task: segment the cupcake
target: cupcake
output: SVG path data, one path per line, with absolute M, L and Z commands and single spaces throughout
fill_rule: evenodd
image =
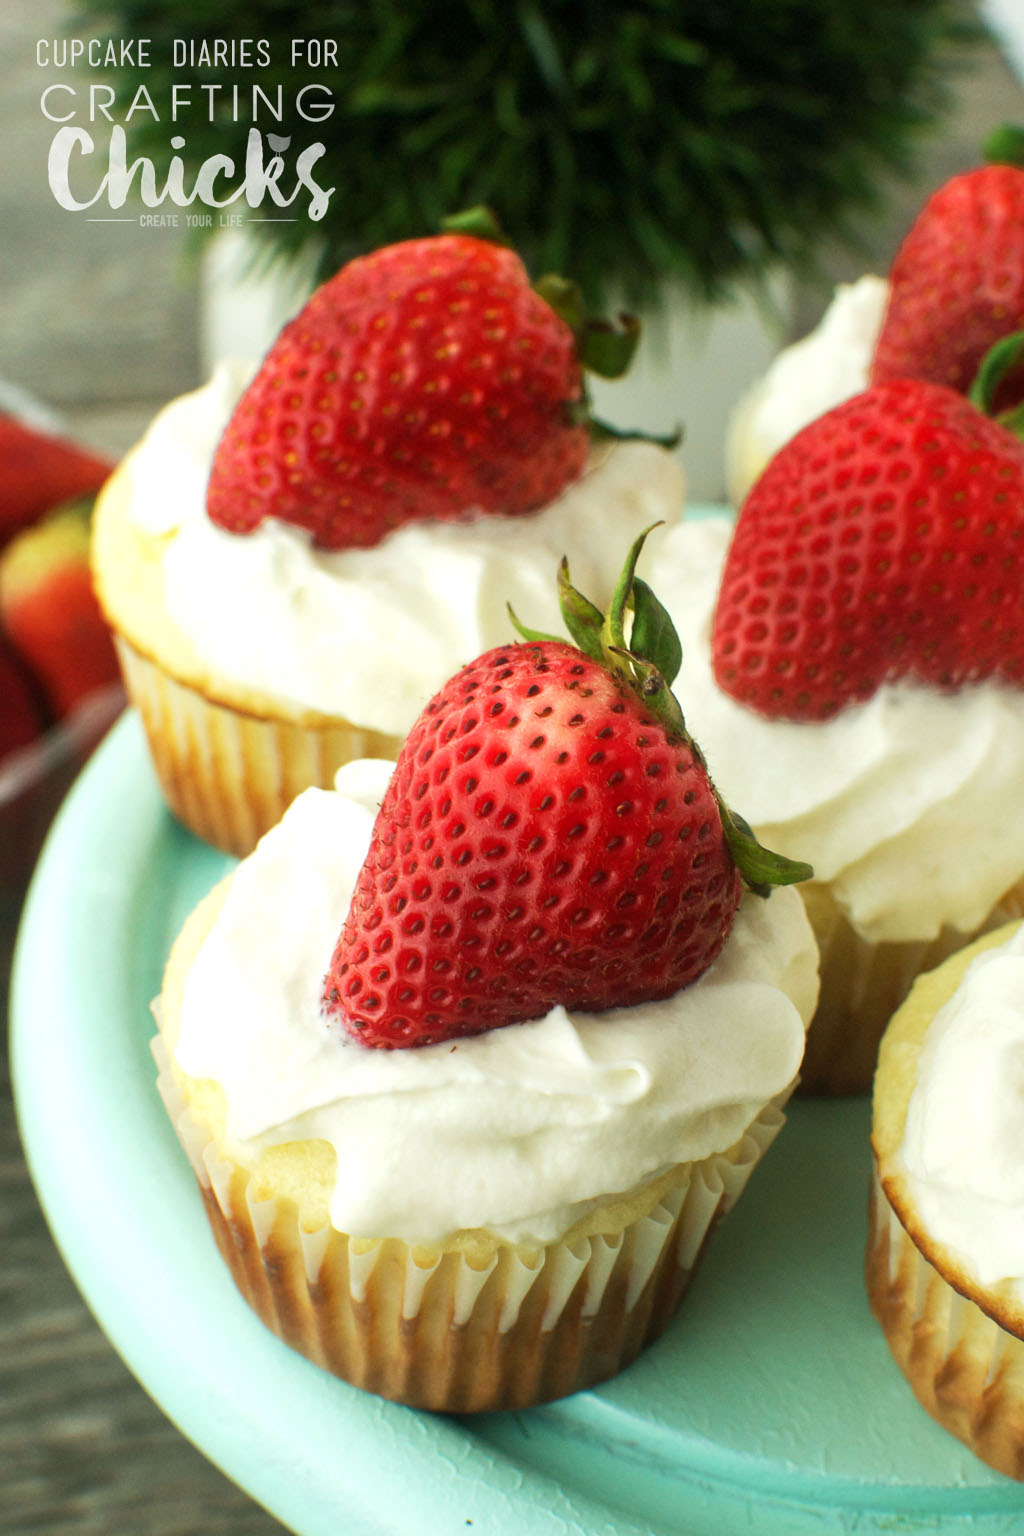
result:
M 895 1359 L 925 1409 L 987 1464 L 1012 1477 L 1024 1478 L 1024 1228 L 1020 1148 L 1024 1120 L 1020 1065 L 1024 1041 L 1024 928 L 1013 924 L 976 942 L 918 981 L 883 1037 L 875 1083 L 872 1139 L 875 1161 L 866 1272 L 870 1302 Z
M 816 990 L 816 951 L 800 898 L 789 883 L 807 872 L 767 854 L 721 804 L 662 677 L 673 669 L 666 627 L 631 569 L 609 613 L 606 652 L 594 637 L 603 616 L 564 579 L 565 609 L 586 649 L 540 636 L 488 651 L 446 683 L 415 723 L 397 760 L 345 764 L 333 790 L 309 789 L 189 919 L 173 949 L 157 1011 L 161 1087 L 173 1122 L 192 1161 L 216 1239 L 242 1293 L 270 1328 L 317 1363 L 364 1389 L 419 1407 L 457 1412 L 525 1407 L 600 1382 L 621 1369 L 668 1324 L 714 1226 L 735 1201 L 778 1128 L 798 1070 Z M 623 605 L 638 607 L 627 657 Z
M 657 582 L 682 639 L 686 711 L 723 793 L 742 806 L 757 834 L 787 855 L 813 861 L 815 875 L 801 888 L 821 951 L 821 998 L 808 1041 L 802 1081 L 807 1091 L 868 1091 L 881 1033 L 917 974 L 973 938 L 1024 911 L 1024 635 L 1019 596 L 1024 517 L 1024 449 L 1008 430 L 949 389 L 915 381 L 876 385 L 818 419 L 778 452 L 735 520 L 696 521 L 670 530 L 656 557 Z
M 529 283 L 515 253 L 475 234 L 450 234 L 388 247 L 345 266 L 286 328 L 253 379 L 226 366 L 205 387 L 168 405 L 112 478 L 97 507 L 93 555 L 95 584 L 116 638 L 129 694 L 141 714 L 160 781 L 171 808 L 199 836 L 234 853 L 246 853 L 304 786 L 328 787 L 339 764 L 365 755 L 393 757 L 422 706 L 455 668 L 504 636 L 506 599 L 552 622 L 557 618 L 547 574 L 563 551 L 606 599 L 617 572 L 606 553 L 656 520 L 674 521 L 683 502 L 680 461 L 652 442 L 596 447 L 585 409 L 584 368 L 620 369 L 636 335 L 611 333 L 613 360 L 593 356 L 593 329 L 572 326 Z
M 1019 559 L 1024 532 L 1024 452 L 1011 408 L 1021 397 L 1024 368 L 1006 331 L 1024 323 L 1024 169 L 993 163 L 952 179 L 925 202 L 884 280 L 870 275 L 840 289 L 817 331 L 785 350 L 735 413 L 729 449 L 736 522 L 673 527 L 657 559 L 659 588 L 682 636 L 687 711 L 724 793 L 743 805 L 757 833 L 790 856 L 812 860 L 816 876 L 801 888 L 821 951 L 821 993 L 801 1076 L 804 1090 L 843 1094 L 869 1090 L 881 1033 L 916 977 L 977 936 L 1024 912 L 1024 638 Z

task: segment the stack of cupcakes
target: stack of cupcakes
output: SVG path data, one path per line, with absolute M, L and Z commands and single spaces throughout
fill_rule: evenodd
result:
M 172 950 L 157 1011 L 160 1091 L 196 1174 L 214 1236 L 242 1293 L 269 1327 L 310 1358 L 355 1384 L 415 1406 L 452 1411 L 522 1407 L 608 1378 L 664 1329 L 711 1235 L 779 1128 L 797 1077 L 817 990 L 816 947 L 794 883 L 809 871 L 766 852 L 720 802 L 670 693 L 677 648 L 666 614 L 634 568 L 651 526 L 678 520 L 683 497 L 679 460 L 654 443 L 592 441 L 581 370 L 593 334 L 600 354 L 631 349 L 634 334 L 569 326 L 504 246 L 464 232 L 387 248 L 352 264 L 316 294 L 246 387 L 229 370 L 164 413 L 114 478 L 99 509 L 94 553 L 97 581 L 169 805 L 195 834 L 245 857 L 195 911 Z M 509 603 L 544 629 L 510 645 Z M 547 636 L 564 618 L 576 646 Z
M 1006 1229 L 1019 1215 L 1017 1059 L 1024 1034 L 1024 939 L 1005 922 L 1024 915 L 1024 451 L 1004 411 L 1023 391 L 1015 352 L 1000 351 L 972 401 L 931 344 L 916 363 L 907 315 L 924 289 L 919 255 L 843 300 L 845 316 L 870 314 L 872 382 L 803 426 L 759 473 L 735 520 L 682 521 L 679 463 L 649 442 L 594 448 L 586 429 L 578 334 L 529 288 L 513 256 L 462 235 L 393 248 L 344 270 L 285 334 L 249 387 L 228 375 L 169 409 L 105 493 L 96 536 L 96 574 L 171 807 L 200 835 L 246 857 L 184 925 L 156 1004 L 161 1092 L 200 1185 L 213 1233 L 241 1291 L 266 1324 L 309 1358 L 363 1388 L 415 1406 L 457 1412 L 528 1406 L 607 1379 L 661 1333 L 678 1306 L 712 1231 L 771 1142 L 792 1092 L 865 1093 L 875 1077 L 875 1179 L 867 1269 L 870 1298 L 897 1360 L 926 1408 L 996 1468 L 1024 1476 L 1024 1251 Z M 995 191 L 1020 249 L 1020 181 L 1001 175 L 939 204 L 939 223 L 985 203 L 988 233 L 971 254 L 995 262 Z M 976 305 L 982 279 L 945 266 L 942 309 Z M 661 600 L 635 572 L 647 532 L 661 522 L 646 556 Z M 538 627 L 512 640 L 506 602 Z

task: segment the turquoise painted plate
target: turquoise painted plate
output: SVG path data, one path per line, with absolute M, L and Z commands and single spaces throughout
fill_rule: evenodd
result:
M 801 1102 L 721 1231 L 669 1333 L 619 1378 L 599 1389 L 529 1412 L 457 1420 L 417 1413 L 361 1393 L 315 1368 L 271 1336 L 240 1299 L 214 1248 L 193 1180 L 158 1101 L 148 1043 L 152 1030 L 148 1006 L 179 922 L 231 862 L 188 836 L 163 808 L 137 720 L 129 713 L 95 756 L 58 816 L 31 889 L 16 952 L 12 1006 L 15 1087 L 27 1155 L 55 1237 L 79 1286 L 117 1350 L 168 1415 L 222 1469 L 299 1536 L 401 1536 L 470 1530 L 476 1536 L 816 1536 L 853 1532 L 1024 1532 L 1024 1488 L 987 1470 L 918 1408 L 867 1309 L 861 1278 L 868 1168 L 866 1101 Z

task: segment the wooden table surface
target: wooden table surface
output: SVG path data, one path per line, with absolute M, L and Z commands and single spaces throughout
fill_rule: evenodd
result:
M 90 1314 L 56 1249 L 34 1191 L 16 1126 L 7 1049 L 0 1068 L 0 1532 L 10 1536 L 278 1536 L 285 1529 L 209 1463 L 173 1426 L 122 1363 Z M 0 1000 L 6 1037 L 9 963 L 18 910 L 17 894 L 0 894 Z

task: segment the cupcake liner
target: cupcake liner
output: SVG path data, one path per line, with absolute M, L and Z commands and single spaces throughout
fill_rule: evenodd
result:
M 766 1105 L 737 1143 L 727 1151 L 678 1168 L 649 1186 L 649 1199 L 631 1204 L 632 1216 L 614 1225 L 611 1200 L 557 1241 L 541 1246 L 515 1244 L 479 1232 L 443 1245 L 410 1245 L 396 1238 L 359 1239 L 328 1226 L 307 1232 L 291 1199 L 256 1199 L 248 1171 L 224 1156 L 191 1110 L 159 1036 L 153 1041 L 161 1096 L 193 1168 L 215 1239 L 242 1295 L 271 1330 L 316 1363 L 361 1388 L 415 1407 L 450 1412 L 517 1409 L 591 1386 L 617 1373 L 662 1332 L 679 1304 L 714 1226 L 736 1201 L 755 1166 L 784 1122 L 785 1092 Z
M 1012 1478 L 1024 1481 L 1024 1341 L 946 1279 L 917 1246 L 900 1221 L 876 1172 L 872 1187 L 865 1271 L 870 1303 L 896 1361 L 924 1409 L 984 1462 Z
M 401 739 L 364 729 L 344 721 L 313 717 L 307 720 L 255 713 L 216 701 L 197 688 L 181 682 L 115 632 L 116 645 L 129 698 L 139 711 L 160 785 L 171 810 L 196 836 L 230 853 L 244 857 L 305 787 L 332 788 L 335 773 L 345 762 L 362 757 L 397 758 Z
M 879 1044 L 891 1016 L 906 997 L 917 976 L 933 968 L 975 938 L 1024 913 L 1024 879 L 1003 895 L 978 929 L 968 935 L 948 926 L 932 941 L 871 942 L 857 933 L 827 887 L 812 882 L 800 888 L 820 952 L 820 990 L 817 1008 L 808 1035 L 799 1091 L 806 1094 L 837 1095 L 868 1092 L 872 1084 Z

